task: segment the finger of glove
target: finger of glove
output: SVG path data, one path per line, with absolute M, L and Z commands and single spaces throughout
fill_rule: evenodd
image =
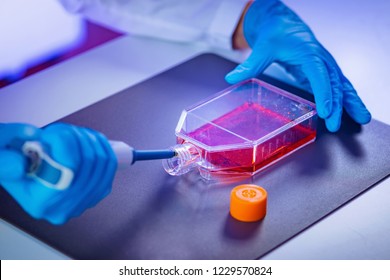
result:
M 105 153 L 105 162 L 106 164 L 104 168 L 105 172 L 102 172 L 101 177 L 99 181 L 99 185 L 97 187 L 95 194 L 96 199 L 93 201 L 92 199 L 89 207 L 93 207 L 97 203 L 110 193 L 113 181 L 116 173 L 117 167 L 117 160 L 113 150 L 107 139 L 103 134 L 96 132 L 95 136 L 100 143 Z
M 68 124 L 62 123 L 54 123 L 44 128 L 41 138 L 41 141 L 44 146 L 47 147 L 46 151 L 53 160 L 66 167 L 72 170 L 76 170 L 80 165 L 80 153 L 78 152 L 79 146 L 77 139 L 74 134 L 73 129 L 69 129 L 73 126 Z
M 38 139 L 41 133 L 40 129 L 34 126 L 26 124 L 14 123 L 10 123 L 12 124 L 2 124 L 0 127 L 0 147 L 4 147 L 10 145 L 12 141 L 16 140 L 15 139 L 23 141 L 32 140 Z
M 85 210 L 93 205 L 102 198 L 102 189 L 108 188 L 104 181 L 104 177 L 111 171 L 107 170 L 108 164 L 109 159 L 105 150 L 99 138 L 99 133 L 95 131 L 88 129 L 83 129 L 83 133 L 84 133 L 91 147 L 93 147 L 95 155 L 95 159 L 93 171 L 85 191 L 78 204 L 74 209 L 73 216 L 78 216 L 82 214 Z
M 369 123 L 371 119 L 371 115 L 370 113 L 359 96 L 354 88 L 347 78 L 343 76 L 343 92 L 344 96 L 343 101 L 343 105 L 348 114 L 350 115 L 353 120 L 360 124 L 365 124 Z
M 320 117 L 325 119 L 329 117 L 332 111 L 332 92 L 331 83 L 328 72 L 327 68 L 322 60 L 314 58 L 307 62 L 302 65 L 302 70 L 307 77 L 310 83 L 315 99 L 317 107 L 317 112 Z
M 77 185 L 77 189 L 75 188 L 72 205 L 70 208 L 68 219 L 72 217 L 78 216 L 85 211 L 93 194 L 99 182 L 101 174 L 104 172 L 104 162 L 101 160 L 104 154 L 104 151 L 96 141 L 94 135 L 84 128 L 76 128 L 78 133 L 82 156 L 81 155 L 82 163 L 82 168 L 78 172 L 78 180 L 76 180 L 75 185 Z
M 95 167 L 95 156 L 93 148 L 90 144 L 88 137 L 81 128 L 71 125 L 67 125 L 64 129 L 68 130 L 72 137 L 77 142 L 76 147 L 73 153 L 78 154 L 79 164 L 74 172 L 74 176 L 75 176 L 71 185 L 68 189 L 62 192 L 56 204 L 47 209 L 46 216 L 49 221 L 55 224 L 64 224 L 69 218 L 73 216 L 74 209 L 78 206 L 80 202 L 84 197 L 84 193 L 87 192 L 90 186 L 89 181 L 93 174 L 93 170 Z
M 27 159 L 20 153 L 16 151 L 10 150 L 0 150 L 0 182 L 3 182 L 11 180 L 13 181 L 21 179 L 25 175 L 27 166 Z
M 43 129 L 40 140 L 44 147 L 46 153 L 56 162 L 74 171 L 80 166 L 79 151 L 78 142 L 71 129 L 72 125 L 61 123 L 56 123 L 49 125 Z M 32 186 L 31 193 L 32 199 L 35 201 L 41 201 L 41 206 L 34 210 L 34 217 L 45 219 L 54 224 L 62 224 L 64 220 L 60 215 L 65 215 L 66 211 L 62 205 L 68 198 L 67 197 L 69 189 L 65 190 L 57 190 L 43 185 L 37 182 Z
M 332 109 L 331 113 L 329 117 L 325 119 L 326 126 L 329 131 L 334 132 L 338 131 L 340 127 L 343 110 L 343 97 L 342 86 L 340 80 L 339 74 L 337 70 L 338 69 L 331 66 L 328 66 L 330 79 L 332 88 Z
M 247 79 L 256 77 L 260 74 L 273 62 L 273 58 L 270 54 L 269 48 L 267 44 L 261 44 L 263 45 L 256 46 L 249 57 L 242 63 L 238 65 L 235 69 L 230 72 L 225 76 L 225 80 L 230 84 L 234 84 Z

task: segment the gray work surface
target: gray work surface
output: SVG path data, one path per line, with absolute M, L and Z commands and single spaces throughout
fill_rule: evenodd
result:
M 98 205 L 63 226 L 53 226 L 45 222 L 32 219 L 0 188 L 0 217 L 6 220 L 69 256 L 78 259 L 252 259 L 260 257 L 305 229 L 387 176 L 390 172 L 390 144 L 390 127 L 375 120 L 363 128 L 345 118 L 341 131 L 336 134 L 326 132 L 323 122 L 319 121 L 317 141 L 262 172 L 250 180 L 227 183 L 212 183 L 205 181 L 195 172 L 179 177 L 171 177 L 164 172 L 160 161 L 139 162 L 130 168 L 117 173 L 112 193 Z M 61 120 L 101 131 L 110 139 L 128 142 L 138 149 L 151 149 L 168 147 L 175 143 L 174 130 L 182 109 L 197 102 L 210 95 L 227 87 L 223 77 L 235 64 L 217 55 L 202 55 L 157 76 L 92 105 Z M 231 189 L 236 185 L 243 182 L 261 185 L 268 191 L 268 213 L 263 221 L 255 223 L 241 223 L 229 216 L 229 197 Z M 263 76 L 263 79 L 301 95 L 305 93 Z M 378 254 L 377 258 L 389 258 Z

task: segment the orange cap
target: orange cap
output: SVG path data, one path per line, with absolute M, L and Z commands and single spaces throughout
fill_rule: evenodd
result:
M 240 221 L 247 222 L 253 222 L 258 221 L 264 218 L 266 214 L 267 200 L 267 194 L 266 190 L 256 185 L 248 184 L 243 184 L 245 185 L 240 185 L 234 188 L 231 193 L 230 210 L 231 215 L 236 219 Z

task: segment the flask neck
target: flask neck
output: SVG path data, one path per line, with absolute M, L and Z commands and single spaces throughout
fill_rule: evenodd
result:
M 172 158 L 163 160 L 163 166 L 166 172 L 171 175 L 175 176 L 179 176 L 189 172 L 191 170 L 198 166 L 198 162 L 199 164 L 201 160 L 200 151 L 193 145 L 189 143 L 185 143 L 176 145 L 171 148 L 176 154 L 176 156 Z

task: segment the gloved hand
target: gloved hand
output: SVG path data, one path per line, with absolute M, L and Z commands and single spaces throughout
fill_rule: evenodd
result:
M 347 112 L 357 123 L 366 124 L 371 120 L 371 115 L 357 94 L 352 85 L 343 74 L 333 57 L 317 40 L 307 25 L 291 10 L 281 2 L 277 0 L 258 0 L 251 4 L 245 15 L 243 30 L 245 38 L 252 49 L 252 53 L 246 60 L 225 76 L 226 81 L 232 84 L 258 75 L 264 71 L 271 63 L 276 62 L 282 65 L 302 84 L 309 83 L 314 96 L 317 107 L 318 115 L 325 120 L 328 130 L 334 132 L 338 130 L 340 126 L 343 106 Z
M 24 124 L 0 124 L 0 183 L 28 214 L 37 219 L 44 219 L 54 224 L 63 224 L 71 218 L 78 216 L 88 208 L 93 206 L 106 196 L 110 192 L 117 165 L 117 160 L 106 138 L 101 134 L 90 129 L 78 127 L 71 125 L 59 123 L 50 125 L 43 129 L 39 129 L 33 126 Z M 14 143 L 22 143 L 26 141 L 36 141 L 40 142 L 49 156 L 55 161 L 73 171 L 74 176 L 69 187 L 63 190 L 48 187 L 38 181 L 27 174 L 29 161 L 20 149 L 16 148 Z

